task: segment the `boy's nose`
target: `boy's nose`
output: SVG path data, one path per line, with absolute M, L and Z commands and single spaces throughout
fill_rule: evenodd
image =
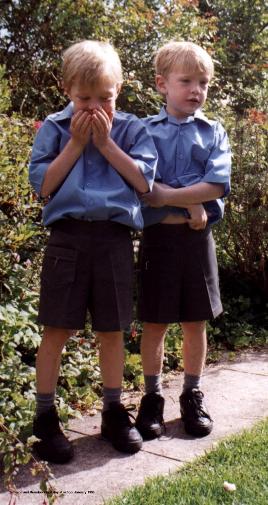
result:
M 94 109 L 98 108 L 99 104 L 98 100 L 94 99 L 92 100 L 90 100 L 88 104 L 88 110 L 91 111 Z
M 194 95 L 198 95 L 200 92 L 200 86 L 198 85 L 194 86 L 193 86 L 191 90 L 191 93 Z
M 198 93 L 200 89 L 200 84 L 197 82 L 193 82 L 191 87 L 192 91 L 193 92 Z

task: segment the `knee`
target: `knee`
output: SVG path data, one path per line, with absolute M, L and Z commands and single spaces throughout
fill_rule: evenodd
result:
M 168 326 L 167 324 L 157 323 L 145 323 L 147 322 L 143 323 L 143 339 L 152 339 L 156 340 L 157 339 L 159 340 L 164 339 L 166 331 Z
M 181 325 L 184 338 L 194 338 L 192 339 L 200 338 L 204 337 L 206 334 L 206 322 L 204 321 L 195 321 L 197 322 L 192 322 L 182 323 Z
M 120 345 L 123 341 L 123 333 L 119 331 L 114 331 L 116 332 L 96 332 L 96 336 L 101 346 L 109 346 L 113 345 L 113 346 L 120 342 Z
M 76 330 L 61 328 L 45 327 L 44 330 L 43 338 L 43 342 L 46 342 L 52 344 L 57 347 L 63 347 L 68 340 L 71 336 L 75 335 L 76 331 Z

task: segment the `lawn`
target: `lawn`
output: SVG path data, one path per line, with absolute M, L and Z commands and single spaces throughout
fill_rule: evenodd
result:
M 231 437 L 219 443 L 215 449 L 191 463 L 186 465 L 179 471 L 169 476 L 148 479 L 145 485 L 132 488 L 120 496 L 104 503 L 108 505 L 244 505 L 268 505 L 268 418 L 259 423 L 250 430 Z M 223 486 L 225 481 L 236 485 L 236 491 L 226 491 Z

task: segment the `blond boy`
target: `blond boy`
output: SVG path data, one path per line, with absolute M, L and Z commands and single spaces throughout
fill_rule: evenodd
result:
M 144 439 L 156 438 L 162 432 L 164 400 L 161 388 L 161 373 L 164 350 L 164 339 L 168 323 L 180 322 L 183 334 L 184 381 L 183 391 L 179 399 L 182 419 L 186 432 L 194 436 L 204 436 L 212 432 L 213 422 L 205 406 L 200 381 L 205 362 L 207 342 L 206 333 L 206 320 L 218 316 L 222 311 L 218 280 L 217 262 L 211 226 L 223 217 L 223 197 L 228 194 L 230 187 L 231 156 L 227 135 L 220 123 L 206 118 L 200 110 L 206 101 L 209 84 L 214 72 L 213 63 L 209 54 L 199 46 L 190 42 L 171 41 L 158 50 L 155 58 L 156 86 L 167 102 L 158 115 L 147 118 L 145 123 L 155 142 L 159 157 L 155 184 L 151 193 L 142 197 L 147 205 L 144 209 L 145 228 L 141 248 L 141 266 L 139 316 L 144 323 L 141 349 L 146 393 L 142 400 L 136 424 Z
M 58 416 L 54 403 L 62 350 L 74 328 L 79 329 L 84 328 L 87 309 L 91 313 L 92 327 L 100 341 L 100 366 L 103 380 L 104 404 L 102 415 L 102 433 L 118 450 L 131 453 L 140 450 L 143 440 L 130 420 L 128 413 L 120 401 L 124 359 L 122 330 L 132 321 L 133 255 L 130 228 L 141 229 L 144 224 L 137 194 L 146 192 L 152 187 L 156 162 L 156 154 L 153 142 L 142 122 L 133 115 L 115 111 L 115 104 L 122 82 L 122 70 L 118 55 L 110 43 L 94 41 L 82 41 L 73 45 L 65 51 L 63 61 L 63 83 L 65 93 L 71 101 L 64 110 L 48 116 L 39 131 L 34 142 L 30 167 L 30 180 L 37 194 L 49 200 L 43 210 L 44 225 L 51 227 L 51 233 L 44 257 L 41 279 L 39 321 L 44 327 L 44 333 L 37 357 L 37 411 L 32 432 L 41 440 L 34 445 L 41 458 L 58 463 L 65 463 L 73 457 L 73 447 L 60 429 Z

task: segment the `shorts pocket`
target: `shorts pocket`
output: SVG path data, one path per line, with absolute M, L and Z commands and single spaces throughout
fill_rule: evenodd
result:
M 70 284 L 70 283 L 74 282 L 76 273 L 76 265 L 77 251 L 73 249 L 69 249 L 56 246 L 48 245 L 44 255 L 43 264 L 41 275 L 41 279 L 42 283 L 46 284 L 52 284 L 56 287 Z

